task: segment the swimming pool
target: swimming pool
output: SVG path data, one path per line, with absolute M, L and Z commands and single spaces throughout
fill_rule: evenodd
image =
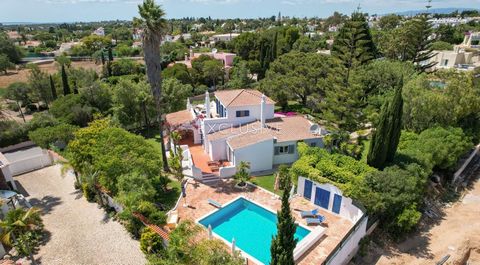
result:
M 233 238 L 235 238 L 237 247 L 247 254 L 259 261 L 265 264 L 269 264 L 270 260 L 270 248 L 272 236 L 277 233 L 277 215 L 270 211 L 242 197 L 240 197 L 222 208 L 198 221 L 202 225 L 208 228 L 211 225 L 213 232 L 231 244 Z M 299 242 L 309 234 L 310 230 L 297 225 L 295 237 Z

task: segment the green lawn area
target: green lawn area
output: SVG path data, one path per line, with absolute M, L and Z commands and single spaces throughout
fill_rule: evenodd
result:
M 279 190 L 276 192 L 274 192 L 275 177 L 272 173 L 271 175 L 261 176 L 257 176 L 252 178 L 251 181 L 252 183 L 265 189 L 269 191 L 273 192 L 278 195 L 282 195 L 282 191 L 280 190 Z
M 181 192 L 181 184 L 179 181 L 173 180 L 168 184 L 168 191 L 161 196 L 160 201 L 161 204 L 165 205 L 166 208 L 169 209 L 173 208 L 179 197 Z

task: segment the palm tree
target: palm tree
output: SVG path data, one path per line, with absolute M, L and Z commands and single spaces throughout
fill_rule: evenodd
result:
M 40 235 L 43 225 L 40 215 L 40 210 L 36 208 L 31 208 L 26 211 L 21 208 L 9 211 L 4 221 L 0 221 L 0 226 L 2 230 L 1 237 L 1 242 L 9 246 L 15 246 L 18 252 L 24 255 L 28 255 L 33 265 L 37 264 L 34 258 L 33 253 L 34 250 L 39 241 Z
M 154 0 L 144 0 L 142 4 L 138 6 L 139 12 L 141 18 L 134 18 L 134 23 L 135 27 L 143 28 L 143 37 L 142 35 L 144 57 L 147 77 L 151 87 L 151 90 L 155 100 L 157 115 L 157 119 L 159 123 L 159 131 L 160 135 L 162 152 L 163 166 L 165 171 L 169 173 L 169 170 L 164 140 L 162 115 L 162 91 L 161 86 L 162 80 L 161 75 L 160 46 L 163 35 L 165 34 L 167 25 L 165 17 L 165 13 L 160 6 L 155 4 Z
M 251 178 L 249 171 L 250 167 L 250 165 L 249 163 L 245 161 L 241 161 L 238 167 L 237 166 L 237 171 L 233 178 L 238 182 L 238 186 L 244 187 Z
M 178 153 L 177 150 L 177 146 L 178 146 L 181 139 L 182 138 L 180 133 L 177 131 L 173 131 L 172 133 L 171 131 L 170 137 L 173 142 L 174 146 L 174 150 L 177 154 Z

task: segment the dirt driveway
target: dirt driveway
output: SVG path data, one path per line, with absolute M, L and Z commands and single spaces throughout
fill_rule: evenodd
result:
M 440 261 L 445 255 L 450 255 L 445 264 L 454 265 L 473 264 L 477 265 L 480 264 L 480 179 L 478 179 L 471 184 L 472 185 L 460 201 L 454 203 L 451 207 L 445 208 L 438 223 L 426 226 L 403 242 L 383 248 L 379 247 L 374 247 L 369 249 L 369 253 L 363 262 L 355 263 L 359 264 L 396 265 L 430 265 Z
M 66 264 L 126 264 L 130 265 L 147 263 L 139 248 L 139 242 L 132 239 L 121 224 L 108 218 L 103 210 L 98 208 L 97 204 L 87 202 L 79 192 L 75 191 L 73 187 L 74 179 L 72 175 L 62 177 L 60 173 L 60 166 L 56 165 L 16 177 L 16 179 L 27 194 L 31 204 L 42 209 L 45 228 L 48 232 L 46 243 L 40 249 L 36 256 L 38 261 L 45 265 Z

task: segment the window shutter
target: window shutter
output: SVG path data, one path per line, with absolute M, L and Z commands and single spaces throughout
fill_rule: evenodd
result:
M 245 111 L 245 115 L 246 117 L 250 116 L 249 112 L 250 114 L 249 110 L 247 110 Z
M 288 148 L 288 153 L 291 154 L 295 153 L 295 145 L 289 145 Z
M 236 117 L 241 117 L 241 111 L 236 111 Z
M 279 147 L 277 146 L 275 147 L 274 148 L 274 153 L 275 155 L 279 155 Z

